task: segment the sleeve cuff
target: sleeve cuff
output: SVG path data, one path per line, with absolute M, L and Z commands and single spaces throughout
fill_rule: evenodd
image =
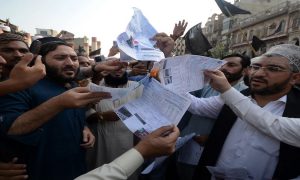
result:
M 114 160 L 114 164 L 115 163 L 124 170 L 124 171 L 129 177 L 134 171 L 135 173 L 136 169 L 142 165 L 144 161 L 144 159 L 142 156 L 136 149 L 132 148 L 116 159 Z M 129 164 L 131 165 L 128 165 Z

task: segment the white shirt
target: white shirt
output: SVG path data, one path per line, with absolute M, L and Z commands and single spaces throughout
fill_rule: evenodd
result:
M 192 99 L 192 103 L 189 109 L 190 112 L 214 118 L 217 117 L 223 105 L 224 101 L 230 106 L 239 117 L 233 126 L 226 140 L 221 152 L 217 166 L 224 167 L 233 167 L 246 168 L 247 170 L 254 179 L 264 179 L 272 178 L 276 166 L 278 161 L 279 147 L 279 141 L 288 142 L 291 144 L 290 133 L 284 133 L 288 130 L 282 130 L 277 133 L 279 126 L 277 125 L 270 126 L 270 119 L 273 119 L 273 122 L 281 116 L 284 110 L 286 100 L 286 96 L 283 97 L 276 101 L 271 102 L 263 108 L 261 108 L 255 104 L 255 101 L 251 102 L 250 98 L 244 96 L 233 88 L 230 89 L 219 97 L 201 98 L 196 98 L 190 95 L 188 96 Z M 298 119 L 296 123 L 298 128 L 294 128 L 292 132 L 298 133 L 298 139 L 292 138 L 292 144 L 299 144 L 299 132 L 300 120 Z M 286 128 L 290 129 L 291 124 Z M 247 123 L 250 119 L 252 123 Z
M 125 180 L 140 166 L 141 166 L 144 161 L 143 157 L 142 156 L 138 151 L 133 148 L 132 148 L 122 155 L 110 163 L 97 168 L 91 171 L 76 178 L 75 180 Z

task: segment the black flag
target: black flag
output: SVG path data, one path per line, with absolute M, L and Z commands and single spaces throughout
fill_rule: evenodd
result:
M 258 51 L 258 49 L 262 46 L 266 44 L 265 42 L 260 39 L 256 36 L 253 36 L 252 39 L 252 43 L 251 44 L 254 50 L 257 51 Z
M 221 10 L 224 15 L 228 17 L 233 16 L 239 14 L 250 14 L 252 13 L 248 11 L 240 8 L 227 2 L 223 0 L 215 0 L 217 4 Z
M 188 31 L 185 35 L 184 37 L 185 41 L 186 49 L 190 51 L 192 53 L 190 54 L 198 55 L 202 55 L 210 49 L 213 47 L 211 45 L 205 36 L 203 35 L 201 27 L 201 23 L 198 24 L 194 26 L 190 29 Z

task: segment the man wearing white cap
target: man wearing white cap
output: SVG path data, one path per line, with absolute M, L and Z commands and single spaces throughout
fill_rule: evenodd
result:
M 300 47 L 288 44 L 284 44 L 273 47 L 260 57 L 251 62 L 250 71 L 250 89 L 243 92 L 247 97 L 234 90 L 226 80 L 224 75 L 219 71 L 206 71 L 205 74 L 212 78 L 211 86 L 223 94 L 219 97 L 214 97 L 201 99 L 190 96 L 192 103 L 189 109 L 192 113 L 210 117 L 218 118 L 207 141 L 203 152 L 198 164 L 194 179 L 210 179 L 211 174 L 217 178 L 264 179 L 290 179 L 300 177 L 300 150 L 299 146 L 300 136 L 299 130 L 300 122 L 300 111 L 297 109 L 300 105 L 300 91 L 292 87 L 300 78 Z M 223 106 L 225 102 L 227 106 Z
M 0 24 L 0 34 L 3 33 L 7 32 L 11 32 L 11 31 L 10 27 L 3 24 Z

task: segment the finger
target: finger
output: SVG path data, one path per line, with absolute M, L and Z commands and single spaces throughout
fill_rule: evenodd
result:
M 84 129 L 83 134 L 83 142 L 85 142 L 85 145 L 88 141 L 88 134 Z
M 86 94 L 86 97 L 84 98 L 106 98 L 104 99 L 111 98 L 112 97 L 110 93 L 108 92 L 93 92 Z
M 88 87 L 77 87 L 72 89 L 69 91 L 74 91 L 78 93 L 86 93 L 90 92 L 90 91 Z
M 11 162 L 14 163 L 16 163 L 18 160 L 18 158 L 16 157 L 14 157 Z
M 175 126 L 174 127 L 172 130 L 172 132 L 171 132 L 165 137 L 164 137 L 167 141 L 171 142 L 175 142 L 180 134 L 180 133 L 179 129 Z
M 10 170 L 0 170 L 0 175 L 5 176 L 13 176 L 22 175 L 26 174 L 26 169 L 17 170 L 13 170 L 9 169 Z
M 102 99 L 108 99 L 106 98 L 88 98 L 90 99 L 85 99 L 80 101 L 80 106 L 85 106 L 89 104 L 96 103 L 100 102 Z
M 78 100 L 82 100 L 97 99 L 102 99 L 106 98 L 104 99 L 110 98 L 112 97 L 110 93 L 108 92 L 88 92 L 86 93 L 82 93 L 78 95 Z
M 39 55 L 36 57 L 36 59 L 34 65 L 35 66 L 44 66 L 44 64 L 42 62 L 41 57 L 43 56 Z
M 24 164 L 20 164 L 6 163 L 0 163 L 0 169 L 3 170 L 9 170 L 11 169 L 16 170 L 20 170 L 26 168 L 26 165 Z
M 219 70 L 206 70 L 205 69 L 204 74 L 210 77 L 220 77 L 224 76 L 223 72 L 222 72 Z
M 117 65 L 103 65 L 101 69 L 103 71 L 116 71 L 122 69 L 122 68 L 127 66 L 129 64 L 125 62 L 122 63 Z
M 79 145 L 84 148 L 89 148 L 94 147 L 90 144 L 88 143 L 84 143 Z
M 134 66 L 138 64 L 140 62 L 138 61 L 134 60 L 136 61 L 131 61 L 129 62 L 129 66 Z
M 185 30 L 188 24 L 188 22 L 186 22 L 186 24 L 184 26 L 184 30 Z
M 32 53 L 28 53 L 24 55 L 17 65 L 20 66 L 27 66 L 29 63 L 30 65 L 30 63 L 33 59 L 33 54 Z
M 173 130 L 174 126 L 175 125 L 171 125 L 167 126 L 163 126 L 157 129 L 151 133 L 153 136 L 158 136 L 156 137 L 164 135 L 167 133 L 168 133 Z
M 0 180 L 21 180 L 28 179 L 28 175 L 21 175 L 10 177 L 5 177 L 0 175 Z
M 0 61 L 2 64 L 6 64 L 7 63 L 5 59 L 1 56 L 0 57 Z

